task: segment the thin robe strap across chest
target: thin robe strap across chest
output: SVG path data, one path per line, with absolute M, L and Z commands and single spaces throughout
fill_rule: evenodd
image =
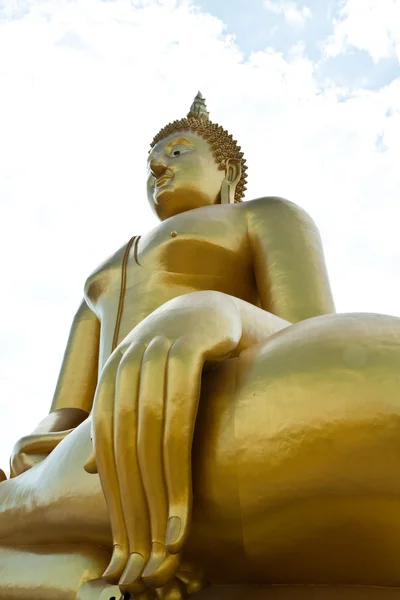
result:
M 140 236 L 133 236 L 127 243 L 123 258 L 121 269 L 121 279 L 119 300 L 116 321 L 114 331 L 112 346 L 112 352 L 117 347 L 121 321 L 123 313 L 125 295 L 126 287 L 126 281 L 127 265 L 131 249 L 134 243 L 135 262 L 137 262 L 137 247 Z

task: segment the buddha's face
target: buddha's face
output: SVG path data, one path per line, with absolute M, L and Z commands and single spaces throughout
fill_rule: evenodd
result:
M 151 206 L 161 220 L 192 209 L 218 203 L 220 199 L 221 186 L 225 176 L 225 171 L 219 168 L 208 142 L 195 132 L 184 130 L 175 132 L 157 143 L 149 154 L 148 167 L 147 194 Z

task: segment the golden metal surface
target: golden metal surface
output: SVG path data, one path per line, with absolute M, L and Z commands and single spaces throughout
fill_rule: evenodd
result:
M 394 588 L 375 588 L 363 586 L 271 586 L 219 586 L 208 589 L 194 596 L 192 600 L 310 600 L 398 600 L 399 596 L 399 590 Z
M 16 442 L 11 461 L 12 478 L 0 483 L 0 600 L 26 599 L 108 600 L 121 592 L 142 600 L 179 600 L 200 591 L 208 580 L 213 586 L 199 592 L 199 600 L 248 598 L 332 600 L 340 589 L 341 598 L 358 599 L 363 584 L 363 598 L 388 598 L 400 592 L 400 373 L 400 318 L 370 314 L 335 314 L 320 238 L 312 219 L 295 204 L 275 196 L 239 203 L 238 186 L 243 190 L 243 158 L 228 152 L 235 144 L 223 129 L 210 123 L 203 98 L 197 97 L 188 118 L 169 125 L 156 137 L 148 159 L 148 201 L 162 222 L 152 231 L 125 244 L 88 277 L 81 306 L 74 319 L 50 413 L 31 434 Z

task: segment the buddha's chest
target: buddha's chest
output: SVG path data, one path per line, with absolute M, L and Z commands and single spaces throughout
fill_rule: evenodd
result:
M 251 260 L 251 253 L 248 241 L 246 226 L 238 213 L 229 207 L 211 207 L 178 215 L 162 223 L 150 233 L 140 238 L 134 249 L 134 260 L 144 268 L 172 273 L 179 273 L 191 275 L 215 275 L 225 277 L 233 277 L 250 266 Z
M 88 296 L 101 322 L 101 366 L 112 352 L 112 340 L 119 342 L 138 324 L 162 304 L 180 295 L 203 290 L 214 290 L 243 299 L 253 304 L 258 304 L 258 297 L 253 272 L 253 266 L 246 228 L 240 220 L 231 218 L 228 211 L 219 211 L 213 208 L 214 214 L 197 215 L 183 214 L 162 223 L 154 230 L 142 237 L 134 239 L 130 249 L 122 248 L 109 263 L 89 281 Z

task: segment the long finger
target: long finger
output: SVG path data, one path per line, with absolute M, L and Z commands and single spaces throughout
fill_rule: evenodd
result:
M 150 343 L 143 358 L 139 396 L 138 445 L 138 456 L 142 480 L 148 503 L 151 528 L 151 538 L 152 544 L 150 560 L 143 574 L 146 584 L 157 586 L 160 581 L 150 581 L 147 577 L 148 571 L 153 572 L 162 563 L 166 561 L 171 564 L 171 570 L 177 568 L 179 561 L 178 557 L 169 557 L 165 549 L 164 543 L 168 512 L 168 505 L 167 490 L 164 477 L 163 456 L 164 423 L 165 415 L 165 389 L 166 383 L 165 376 L 168 357 L 172 342 L 163 336 L 159 336 Z
M 141 478 L 137 450 L 138 424 L 138 410 L 141 368 L 144 351 L 143 343 L 133 343 L 126 352 L 118 368 L 115 404 L 114 442 L 117 472 L 129 544 L 130 554 L 126 567 L 119 581 L 121 591 L 137 595 L 144 591 L 144 585 L 140 577 L 151 551 L 151 537 L 150 524 L 147 503 Z
M 199 401 L 203 361 L 202 357 L 191 348 L 186 347 L 182 340 L 177 340 L 172 347 L 169 356 L 168 366 L 164 445 L 164 468 L 168 492 L 169 512 L 165 543 L 168 551 L 173 554 L 180 552 L 188 536 L 191 517 L 192 503 L 192 488 L 191 457 L 193 436 Z
M 110 583 L 117 583 L 128 558 L 128 541 L 119 490 L 113 443 L 114 415 L 115 381 L 117 371 L 121 358 L 121 353 L 117 350 L 110 358 L 103 371 L 97 388 L 93 412 L 93 441 L 97 467 L 109 512 L 113 539 L 113 552 L 111 561 L 103 576 Z
M 169 514 L 164 542 L 165 552 L 164 560 L 150 561 L 144 573 L 143 577 L 146 582 L 161 584 L 169 580 L 176 571 L 178 567 L 172 563 L 173 556 L 177 557 L 188 535 L 191 516 L 192 499 L 191 451 L 194 429 L 199 399 L 203 359 L 198 353 L 194 354 L 193 349 L 186 346 L 181 340 L 177 340 L 170 349 L 168 360 L 166 395 L 165 403 L 166 409 L 165 416 L 163 454 L 164 471 L 167 485 Z

